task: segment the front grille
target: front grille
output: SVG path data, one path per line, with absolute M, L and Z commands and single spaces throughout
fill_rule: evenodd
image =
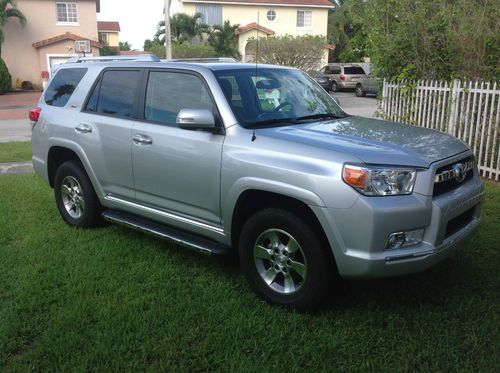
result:
M 449 237 L 459 231 L 466 226 L 472 221 L 474 214 L 475 207 L 473 207 L 468 210 L 462 214 L 454 218 L 448 222 L 445 233 L 445 239 Z
M 471 156 L 458 161 L 454 162 L 448 165 L 443 166 L 437 169 L 435 179 L 433 193 L 433 197 L 438 196 L 453 190 L 457 188 L 473 178 L 474 170 L 473 172 L 474 158 Z M 460 163 L 467 166 L 469 168 L 467 172 L 463 181 L 459 181 L 453 176 L 453 167 Z

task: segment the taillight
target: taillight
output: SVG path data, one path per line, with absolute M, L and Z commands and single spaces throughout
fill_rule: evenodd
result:
M 346 78 L 347 77 L 343 74 L 340 75 L 340 80 L 344 81 Z
M 35 123 L 38 122 L 41 112 L 42 109 L 40 108 L 36 108 L 29 111 L 29 117 L 30 121 L 35 122 Z

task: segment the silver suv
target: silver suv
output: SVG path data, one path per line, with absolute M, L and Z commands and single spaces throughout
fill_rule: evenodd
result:
M 313 308 L 324 298 L 336 275 L 346 278 L 369 278 L 399 275 L 425 270 L 451 255 L 456 247 L 478 226 L 483 189 L 472 152 L 465 144 L 450 135 L 412 126 L 347 115 L 319 85 L 300 70 L 275 66 L 233 63 L 207 63 L 163 62 L 150 57 L 131 61 L 78 60 L 61 66 L 30 116 L 33 121 L 33 162 L 36 172 L 53 188 L 58 209 L 65 222 L 79 229 L 98 225 L 102 218 L 172 239 L 208 253 L 216 254 L 237 251 L 242 271 L 256 293 L 271 303 L 302 309 Z

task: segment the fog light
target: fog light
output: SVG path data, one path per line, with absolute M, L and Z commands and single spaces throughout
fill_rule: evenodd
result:
M 400 248 L 418 244 L 423 240 L 424 229 L 417 229 L 417 230 L 398 232 L 392 233 L 388 238 L 386 245 L 387 250 Z

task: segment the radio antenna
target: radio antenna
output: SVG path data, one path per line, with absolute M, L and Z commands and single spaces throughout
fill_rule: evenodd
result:
M 257 114 L 258 99 L 257 80 L 258 69 L 259 47 L 259 39 L 260 17 L 260 12 L 258 12 L 257 17 L 256 39 L 256 43 L 255 64 L 255 94 L 254 115 L 254 120 L 256 120 Z M 256 137 L 256 132 L 254 128 L 251 141 L 255 141 Z

